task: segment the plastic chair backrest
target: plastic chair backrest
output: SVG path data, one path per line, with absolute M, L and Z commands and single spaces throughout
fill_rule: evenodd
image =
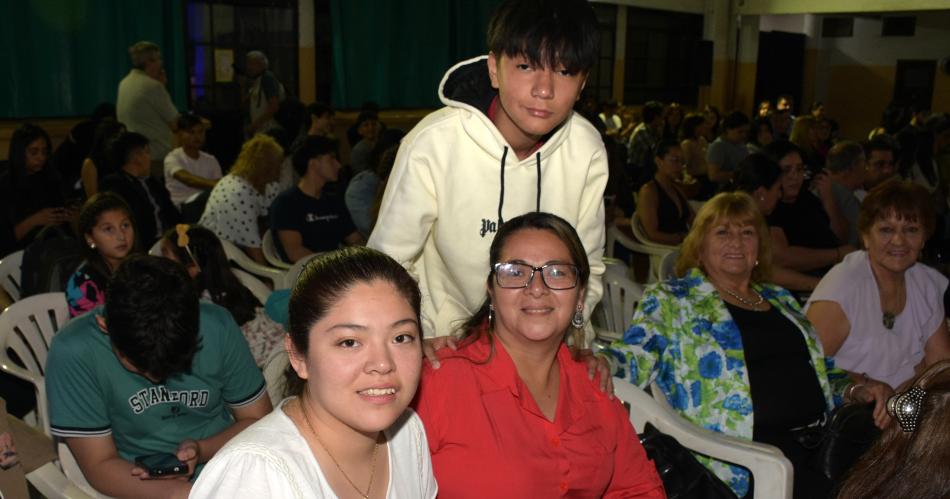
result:
M 676 262 L 680 254 L 680 250 L 678 248 L 664 256 L 660 265 L 658 277 L 660 281 L 664 281 L 674 276 L 674 270 Z
M 303 269 L 310 261 L 320 255 L 320 252 L 300 259 L 289 268 L 285 273 L 283 281 L 279 286 L 279 288 L 288 289 L 292 289 Z
M 262 237 L 262 251 L 266 260 L 271 266 L 282 269 L 289 269 L 292 264 L 283 260 L 280 256 L 276 246 L 274 235 L 269 228 Z
M 283 399 L 285 386 L 284 374 L 289 363 L 289 359 L 286 350 L 280 348 L 271 355 L 264 365 L 263 369 L 263 373 L 266 383 L 268 393 L 272 406 L 276 408 L 280 401 Z
M 49 417 L 44 378 L 46 362 L 50 344 L 55 333 L 69 320 L 68 309 L 64 293 L 59 292 L 34 295 L 13 303 L 0 314 L 0 369 L 12 375 L 32 383 L 36 390 L 38 424 L 47 435 L 49 434 Z M 21 364 L 13 362 L 8 356 L 8 350 L 12 350 L 20 358 Z
M 630 422 L 640 431 L 648 421 L 661 432 L 673 437 L 682 445 L 697 453 L 703 454 L 720 460 L 744 466 L 751 471 L 755 479 L 754 499 L 773 498 L 780 499 L 792 497 L 793 468 L 789 460 L 776 447 L 714 432 L 693 424 L 673 410 L 663 393 L 655 383 L 651 387 L 653 397 L 643 390 L 623 379 L 614 376 L 613 380 L 615 396 L 630 406 L 629 413 Z
M 605 324 L 607 336 L 612 339 L 621 339 L 632 317 L 636 307 L 643 294 L 643 286 L 633 281 L 628 275 L 627 267 L 623 263 L 607 261 L 604 276 L 603 298 L 601 302 L 605 315 Z
M 264 283 L 254 276 L 238 268 L 232 268 L 232 271 L 241 283 L 252 292 L 253 295 L 260 301 L 262 305 L 266 303 L 267 299 L 272 292 Z
M 112 499 L 111 497 L 98 493 L 86 480 L 82 471 L 66 443 L 60 442 L 57 445 L 57 451 L 61 467 L 65 476 L 78 488 L 90 497 L 97 499 Z
M 228 259 L 242 269 L 254 275 L 272 280 L 275 286 L 282 281 L 285 271 L 280 269 L 266 266 L 259 264 L 249 257 L 246 253 L 233 243 L 223 239 L 219 239 L 224 249 L 226 255 Z
M 20 299 L 21 293 L 21 268 L 23 255 L 23 251 L 19 250 L 4 257 L 0 262 L 0 287 L 15 301 Z

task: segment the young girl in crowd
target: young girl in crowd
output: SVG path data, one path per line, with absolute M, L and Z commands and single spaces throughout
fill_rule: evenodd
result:
M 86 201 L 80 212 L 78 226 L 86 247 L 86 259 L 67 282 L 66 295 L 70 318 L 80 315 L 104 303 L 107 280 L 118 266 L 135 248 L 135 231 L 129 207 L 121 197 L 111 193 L 103 192 L 94 195 Z
M 421 371 L 420 291 L 417 284 L 401 265 L 386 255 L 364 247 L 351 247 L 318 257 L 305 268 L 294 289 L 290 304 L 290 332 L 285 344 L 292 364 L 287 374 L 288 397 L 273 412 L 235 437 L 207 464 L 191 493 L 191 499 L 218 497 L 243 498 L 275 497 L 286 498 L 434 498 L 437 492 L 424 431 L 420 418 L 407 407 L 415 394 Z
M 221 243 L 213 232 L 203 227 L 192 225 L 180 224 L 165 233 L 161 243 L 162 256 L 183 264 L 198 286 L 198 291 L 205 298 L 225 308 L 230 312 L 242 331 L 258 366 L 263 366 L 273 353 L 280 348 L 285 334 L 283 328 L 266 314 L 261 302 L 238 279 L 231 268 Z

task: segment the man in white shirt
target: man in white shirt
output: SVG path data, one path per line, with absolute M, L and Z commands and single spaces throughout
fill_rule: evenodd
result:
M 117 99 L 117 120 L 126 125 L 128 131 L 142 134 L 148 138 L 151 150 L 151 174 L 158 179 L 162 178 L 163 160 L 172 148 L 172 133 L 179 114 L 166 88 L 167 78 L 160 50 L 156 44 L 146 41 L 139 41 L 128 49 L 133 67 L 127 76 L 119 83 Z
M 164 159 L 164 168 L 165 184 L 170 194 L 171 200 L 178 208 L 194 195 L 206 190 L 211 190 L 222 176 L 222 171 L 219 163 L 215 157 L 201 150 L 205 142 L 205 134 L 208 124 L 204 119 L 192 113 L 181 115 L 177 122 L 178 140 L 181 146 L 171 151 Z

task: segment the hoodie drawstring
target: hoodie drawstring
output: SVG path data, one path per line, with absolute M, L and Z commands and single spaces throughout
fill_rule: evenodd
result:
M 505 190 L 505 169 L 506 159 L 509 149 L 505 145 L 500 164 L 500 193 L 498 209 L 498 226 L 500 227 L 504 222 L 502 214 Z M 541 190 L 541 156 L 539 151 L 535 154 L 536 160 L 536 212 L 540 212 Z
M 508 152 L 508 148 L 506 145 L 504 148 L 500 166 L 500 195 L 498 209 L 498 226 L 500 227 L 504 222 L 502 214 L 503 205 L 504 201 L 505 179 L 505 167 L 506 159 Z

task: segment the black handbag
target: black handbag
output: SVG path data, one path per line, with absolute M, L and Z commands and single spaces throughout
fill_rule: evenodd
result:
M 824 424 L 795 432 L 796 440 L 807 449 L 816 450 L 813 463 L 814 468 L 822 473 L 833 482 L 839 483 L 862 455 L 867 451 L 880 435 L 880 430 L 874 425 L 873 414 L 873 404 L 847 404 L 836 409 Z
M 659 431 L 651 423 L 646 423 L 639 437 L 648 457 L 653 460 L 666 492 L 667 499 L 736 499 L 737 497 L 729 487 L 697 460 L 693 454 L 673 437 Z

